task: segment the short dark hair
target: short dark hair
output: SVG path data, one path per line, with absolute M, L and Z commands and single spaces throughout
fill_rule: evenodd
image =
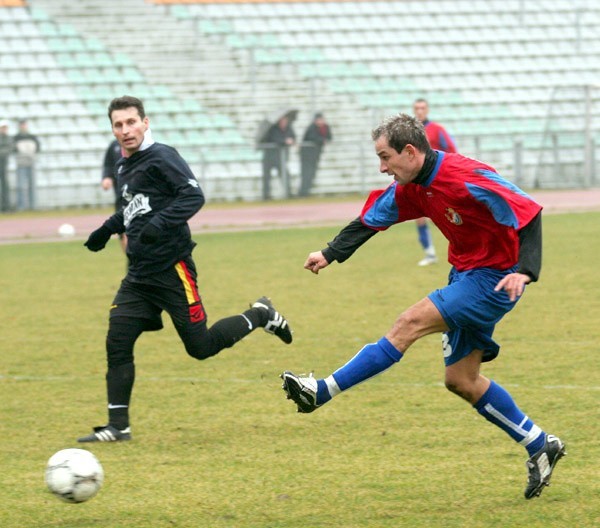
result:
M 423 98 L 418 98 L 414 100 L 413 105 L 417 103 L 424 103 L 428 106 L 429 105 L 427 99 Z
M 431 148 L 428 141 L 423 124 L 415 118 L 406 114 L 399 114 L 387 118 L 377 127 L 372 132 L 372 138 L 374 142 L 382 136 L 386 137 L 389 145 L 399 153 L 409 144 L 413 145 L 416 149 L 422 152 L 427 152 Z
M 116 110 L 120 110 L 128 108 L 135 107 L 136 108 L 141 119 L 144 119 L 146 116 L 144 107 L 143 102 L 139 99 L 132 96 L 125 95 L 120 97 L 114 98 L 110 103 L 108 107 L 108 116 L 112 125 L 112 112 Z

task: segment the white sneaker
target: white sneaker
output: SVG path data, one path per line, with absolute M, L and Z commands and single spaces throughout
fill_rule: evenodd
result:
M 298 412 L 303 413 L 311 413 L 320 406 L 317 402 L 317 392 L 318 388 L 317 381 L 311 374 L 308 376 L 298 376 L 289 371 L 284 371 L 280 376 L 283 381 L 282 389 L 286 392 L 287 398 L 292 400 L 296 403 Z
M 422 267 L 431 265 L 439 263 L 438 262 L 438 258 L 434 255 L 428 255 L 418 262 L 418 266 Z

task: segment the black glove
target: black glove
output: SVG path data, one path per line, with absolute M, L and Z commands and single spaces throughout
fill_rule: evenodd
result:
M 110 238 L 112 234 L 108 228 L 103 225 L 98 229 L 92 232 L 89 236 L 88 240 L 83 244 L 91 251 L 96 252 L 102 250 L 106 245 Z
M 145 244 L 153 244 L 157 242 L 161 234 L 161 230 L 153 225 L 152 223 L 148 223 L 140 232 L 139 239 L 140 243 Z

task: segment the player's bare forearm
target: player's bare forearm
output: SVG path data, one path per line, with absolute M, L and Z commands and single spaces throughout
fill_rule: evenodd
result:
M 328 266 L 329 262 L 324 258 L 322 251 L 310 253 L 306 261 L 305 260 L 304 268 L 310 271 L 315 274 L 318 274 L 320 270 Z
M 495 287 L 495 291 L 500 291 L 504 290 L 509 296 L 510 301 L 513 302 L 522 295 L 526 284 L 531 283 L 531 277 L 522 273 L 512 273 L 505 276 Z

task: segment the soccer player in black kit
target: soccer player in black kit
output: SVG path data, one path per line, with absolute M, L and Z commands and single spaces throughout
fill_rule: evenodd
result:
M 131 436 L 128 411 L 135 375 L 133 348 L 138 337 L 145 331 L 159 330 L 163 327 L 161 316 L 163 310 L 169 314 L 188 354 L 199 360 L 208 358 L 233 345 L 258 327 L 278 337 L 287 345 L 293 341 L 288 321 L 277 312 L 267 297 L 261 297 L 245 313 L 221 319 L 208 329 L 207 316 L 196 284 L 196 269 L 191 255 L 194 245 L 187 222 L 203 205 L 206 199 L 190 168 L 176 150 L 166 145 L 153 142 L 144 136 L 149 126 L 142 101 L 128 95 L 112 100 L 108 108 L 113 133 L 120 144 L 125 155 L 117 164 L 117 177 L 123 200 L 123 208 L 112 216 L 98 229 L 91 233 L 85 244 L 90 251 L 102 250 L 113 234 L 126 233 L 128 240 L 127 250 L 130 266 L 110 309 L 109 327 L 106 342 L 108 370 L 106 376 L 109 421 L 107 425 L 94 428 L 94 432 L 77 440 L 81 442 L 104 442 L 130 440 Z

